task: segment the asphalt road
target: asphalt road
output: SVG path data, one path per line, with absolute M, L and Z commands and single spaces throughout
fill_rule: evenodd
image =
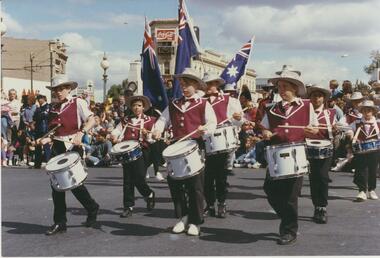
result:
M 68 213 L 68 233 L 48 237 L 43 234 L 52 223 L 53 209 L 49 179 L 44 170 L 13 168 L 3 168 L 1 172 L 2 202 L 2 256 L 210 256 L 251 256 L 284 255 L 289 256 L 298 255 L 380 255 L 380 201 L 369 200 L 361 203 L 353 202 L 358 191 L 353 184 L 351 173 L 331 173 L 332 182 L 329 193 L 328 224 L 324 225 L 315 224 L 311 219 L 313 208 L 310 197 L 308 177 L 305 177 L 302 196 L 299 200 L 299 234 L 297 242 L 290 246 L 277 246 L 279 220 L 269 205 L 262 187 L 265 173 L 263 169 L 235 169 L 235 174 L 229 177 L 228 214 L 227 219 L 208 218 L 202 226 L 200 237 L 191 237 L 184 234 L 171 234 L 170 229 L 176 223 L 170 196 L 166 182 L 157 182 L 154 177 L 148 180 L 157 196 L 156 208 L 150 213 L 145 208 L 145 203 L 139 194 L 133 216 L 129 218 L 119 218 L 122 207 L 122 168 L 90 169 L 86 184 L 91 194 L 101 206 L 96 228 L 86 228 L 81 224 L 86 218 L 86 212 L 70 192 L 66 194 Z

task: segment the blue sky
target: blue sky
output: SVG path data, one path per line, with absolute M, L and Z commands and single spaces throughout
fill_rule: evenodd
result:
M 340 80 L 348 79 L 354 81 L 358 79 L 368 81 L 368 77 L 363 71 L 363 66 L 370 63 L 369 53 L 373 50 L 380 49 L 380 31 L 376 25 L 380 0 L 364 0 L 360 1 L 348 0 L 286 0 L 187 0 L 187 5 L 194 23 L 201 28 L 201 48 L 214 50 L 225 55 L 229 60 L 242 45 L 255 34 L 256 42 L 249 66 L 257 71 L 258 77 L 270 77 L 286 63 L 300 70 L 306 82 L 324 83 L 333 78 Z M 23 38 L 52 39 L 59 38 L 68 45 L 69 54 L 68 73 L 71 78 L 81 83 L 89 79 L 95 81 L 96 87 L 101 88 L 101 77 L 102 71 L 99 65 L 104 50 L 108 53 L 110 65 L 109 74 L 110 83 L 119 83 L 128 76 L 129 62 L 138 58 L 142 43 L 144 14 L 151 20 L 157 18 L 177 18 L 177 0 L 38 0 L 2 0 L 4 22 L 8 27 L 6 36 Z M 349 54 L 344 59 L 340 56 L 344 54 Z

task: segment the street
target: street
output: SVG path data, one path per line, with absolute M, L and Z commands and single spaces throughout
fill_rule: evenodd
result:
M 145 208 L 145 202 L 136 191 L 137 200 L 133 216 L 128 218 L 119 218 L 122 207 L 122 169 L 118 167 L 112 168 L 91 168 L 86 183 L 91 195 L 100 205 L 97 228 L 87 228 L 82 225 L 86 218 L 86 212 L 70 191 L 66 193 L 68 226 L 67 233 L 46 237 L 44 233 L 52 223 L 53 209 L 49 179 L 44 170 L 21 168 L 2 168 L 2 256 L 211 256 L 220 256 L 325 255 L 380 255 L 380 201 L 368 200 L 361 203 L 354 202 L 357 191 L 352 181 L 352 173 L 329 173 L 332 181 L 329 193 L 328 223 L 324 225 L 315 224 L 311 219 L 314 210 L 310 197 L 308 176 L 304 178 L 302 195 L 299 199 L 299 233 L 297 242 L 290 246 L 280 246 L 276 244 L 278 236 L 279 219 L 269 205 L 262 187 L 265 169 L 234 169 L 234 175 L 229 176 L 228 214 L 226 219 L 207 218 L 201 227 L 201 237 L 191 237 L 184 234 L 171 234 L 171 228 L 176 222 L 174 211 L 166 181 L 158 182 L 154 177 L 147 180 L 156 193 L 156 208 L 150 213 Z

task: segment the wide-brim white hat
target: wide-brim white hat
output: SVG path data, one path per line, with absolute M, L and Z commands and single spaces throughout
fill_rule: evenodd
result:
M 148 97 L 141 95 L 134 95 L 136 96 L 131 96 L 127 98 L 126 103 L 127 107 L 131 109 L 132 107 L 132 103 L 138 100 L 143 102 L 144 110 L 144 112 L 148 110 L 151 106 L 151 103 Z
M 303 82 L 299 75 L 302 74 L 298 71 L 295 71 L 289 70 L 289 66 L 284 65 L 282 71 L 277 72 L 275 73 L 279 76 L 269 79 L 268 81 L 272 82 L 274 85 L 278 86 L 278 82 L 281 81 L 286 81 L 296 86 L 297 88 L 297 95 L 299 96 L 303 96 L 306 94 L 306 90 Z
M 46 86 L 47 89 L 52 90 L 55 88 L 62 86 L 67 87 L 65 86 L 70 86 L 71 90 L 72 90 L 78 87 L 78 83 L 74 81 L 69 81 L 66 75 L 64 74 L 60 74 L 55 76 L 52 78 L 52 85 L 50 86 Z
M 361 92 L 357 91 L 354 91 L 349 100 L 351 101 L 356 100 L 363 100 L 364 98 Z
M 183 72 L 180 74 L 175 74 L 174 77 L 178 79 L 181 78 L 188 78 L 197 81 L 201 90 L 203 90 L 206 86 L 202 79 L 201 80 L 200 76 L 194 69 L 190 68 L 185 68 Z
M 229 84 L 225 84 L 223 91 L 225 92 L 229 91 L 233 91 L 236 92 L 237 90 L 235 86 L 236 86 L 236 84 L 232 84 L 228 83 Z
M 373 101 L 371 100 L 365 100 L 359 104 L 358 108 L 359 112 L 362 112 L 362 109 L 365 108 L 373 108 L 371 109 L 375 110 L 375 116 L 378 111 L 379 113 L 379 107 L 375 105 Z
M 225 84 L 225 80 L 219 76 L 215 74 L 211 73 L 205 73 L 203 79 L 202 77 L 203 82 L 207 84 L 207 83 L 216 82 L 218 83 L 218 86 L 220 86 L 224 84 Z
M 326 101 L 330 98 L 331 94 L 330 90 L 323 86 L 315 84 L 314 84 L 307 88 L 307 97 L 311 98 L 310 97 L 313 92 L 318 91 L 323 93 L 325 97 L 325 101 Z

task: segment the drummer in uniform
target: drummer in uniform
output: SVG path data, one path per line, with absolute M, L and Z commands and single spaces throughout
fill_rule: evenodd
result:
M 49 129 L 60 125 L 54 135 L 54 140 L 48 137 L 40 139 L 40 144 L 44 145 L 53 141 L 52 150 L 52 157 L 65 153 L 70 149 L 79 153 L 82 158 L 83 154 L 83 149 L 80 145 L 82 141 L 82 137 L 94 126 L 95 122 L 93 114 L 88 108 L 87 102 L 80 98 L 73 98 L 69 96 L 70 92 L 78 86 L 77 82 L 72 81 L 68 81 L 64 75 L 57 75 L 53 80 L 53 85 L 46 87 L 53 91 L 56 96 L 58 103 L 54 105 L 49 114 Z M 57 233 L 62 233 L 66 232 L 66 211 L 65 192 L 58 192 L 52 186 L 52 196 L 54 207 L 54 223 L 49 230 L 46 231 L 46 235 L 53 235 Z M 88 213 L 85 225 L 87 227 L 92 227 L 96 222 L 99 206 L 91 196 L 84 184 L 82 184 L 71 191 L 79 202 L 81 203 Z
M 277 72 L 278 76 L 269 80 L 277 87 L 282 100 L 266 110 L 266 113 L 261 123 L 263 130 L 263 138 L 270 141 L 270 145 L 282 144 L 292 142 L 299 143 L 305 141 L 305 138 L 318 133 L 318 130 L 310 126 L 319 124 L 312 105 L 309 100 L 299 98 L 305 94 L 305 87 L 300 77 L 301 73 L 297 71 L 290 70 L 290 66 L 284 66 L 281 72 Z M 293 244 L 296 241 L 298 228 L 298 198 L 302 185 L 303 177 L 296 177 L 277 180 L 271 180 L 268 172 L 264 184 L 264 190 L 267 195 L 268 202 L 273 208 L 281 220 L 278 244 L 283 245 Z M 285 128 L 277 127 L 280 125 L 291 125 L 304 126 L 304 129 L 294 128 Z M 267 164 L 272 167 L 275 164 Z
M 207 207 L 206 206 L 204 215 L 216 216 L 220 218 L 225 218 L 227 210 L 226 204 L 227 186 L 228 163 L 230 152 L 225 152 L 207 156 L 205 163 L 205 187 L 204 189 Z M 228 125 L 232 124 L 238 127 L 241 127 L 243 121 L 242 116 L 242 109 L 238 100 L 223 92 L 220 88 L 225 82 L 222 78 L 216 75 L 206 73 L 202 80 L 203 80 L 207 87 L 205 96 L 208 100 L 215 112 L 217 120 L 218 126 Z M 217 211 L 217 215 L 215 212 L 215 201 L 218 200 Z
M 135 202 L 135 186 L 147 202 L 147 208 L 149 211 L 153 209 L 155 205 L 155 193 L 148 185 L 146 181 L 146 175 L 147 169 L 150 164 L 150 152 L 149 145 L 152 141 L 150 132 L 157 118 L 146 115 L 143 113 L 151 107 L 151 101 L 146 96 L 138 95 L 136 96 L 129 96 L 126 101 L 126 105 L 134 114 L 124 118 L 124 122 L 120 122 L 111 133 L 114 143 L 118 143 L 120 138 L 122 141 L 131 140 L 138 141 L 142 149 L 143 155 L 136 160 L 129 162 L 122 163 L 123 169 L 123 211 L 119 216 L 124 218 L 132 215 Z
M 183 93 L 183 97 L 178 99 L 174 99 L 162 113 L 155 126 L 154 138 L 158 139 L 165 128 L 171 127 L 175 141 L 193 132 L 190 138 L 197 141 L 200 149 L 204 149 L 202 137 L 201 136 L 207 132 L 212 132 L 215 130 L 217 121 L 215 113 L 210 103 L 205 99 L 196 94 L 196 90 L 203 90 L 205 85 L 193 68 L 185 68 L 182 74 L 175 75 L 179 80 Z M 203 223 L 204 187 L 204 173 L 202 172 L 189 178 L 180 180 L 171 178 L 170 174 L 167 179 L 171 194 L 175 210 L 176 217 L 180 219 L 172 229 L 172 233 L 181 233 L 187 230 L 187 234 L 197 236 L 201 233 L 199 225 Z
M 321 159 L 309 159 L 311 172 L 309 175 L 310 187 L 312 202 L 314 206 L 314 214 L 313 219 L 316 223 L 321 224 L 327 223 L 327 213 L 326 208 L 328 204 L 327 197 L 328 199 L 328 189 L 329 177 L 328 173 L 330 169 L 332 160 L 332 156 Z M 333 127 L 336 121 L 335 109 L 328 109 L 325 105 L 331 94 L 330 90 L 318 85 L 313 85 L 307 88 L 307 95 L 311 102 L 318 119 L 319 124 L 326 125 L 327 129 L 325 130 L 319 130 L 318 134 L 310 136 L 311 139 L 324 140 L 332 141 L 333 137 Z
M 376 177 L 378 161 L 380 158 L 380 149 L 375 150 L 375 151 L 367 153 L 357 153 L 353 155 L 355 160 L 354 165 L 355 166 L 354 183 L 359 187 L 359 193 L 356 198 L 358 202 L 367 200 L 367 191 L 368 193 L 368 198 L 377 201 L 378 197 L 375 191 L 376 187 Z M 380 121 L 377 120 L 375 116 L 379 111 L 379 107 L 376 106 L 372 100 L 364 100 L 359 106 L 358 108 L 362 115 L 362 117 L 351 124 L 352 130 L 347 132 L 347 136 L 351 139 L 354 145 L 357 140 L 359 144 L 370 140 L 376 140 L 380 141 Z

